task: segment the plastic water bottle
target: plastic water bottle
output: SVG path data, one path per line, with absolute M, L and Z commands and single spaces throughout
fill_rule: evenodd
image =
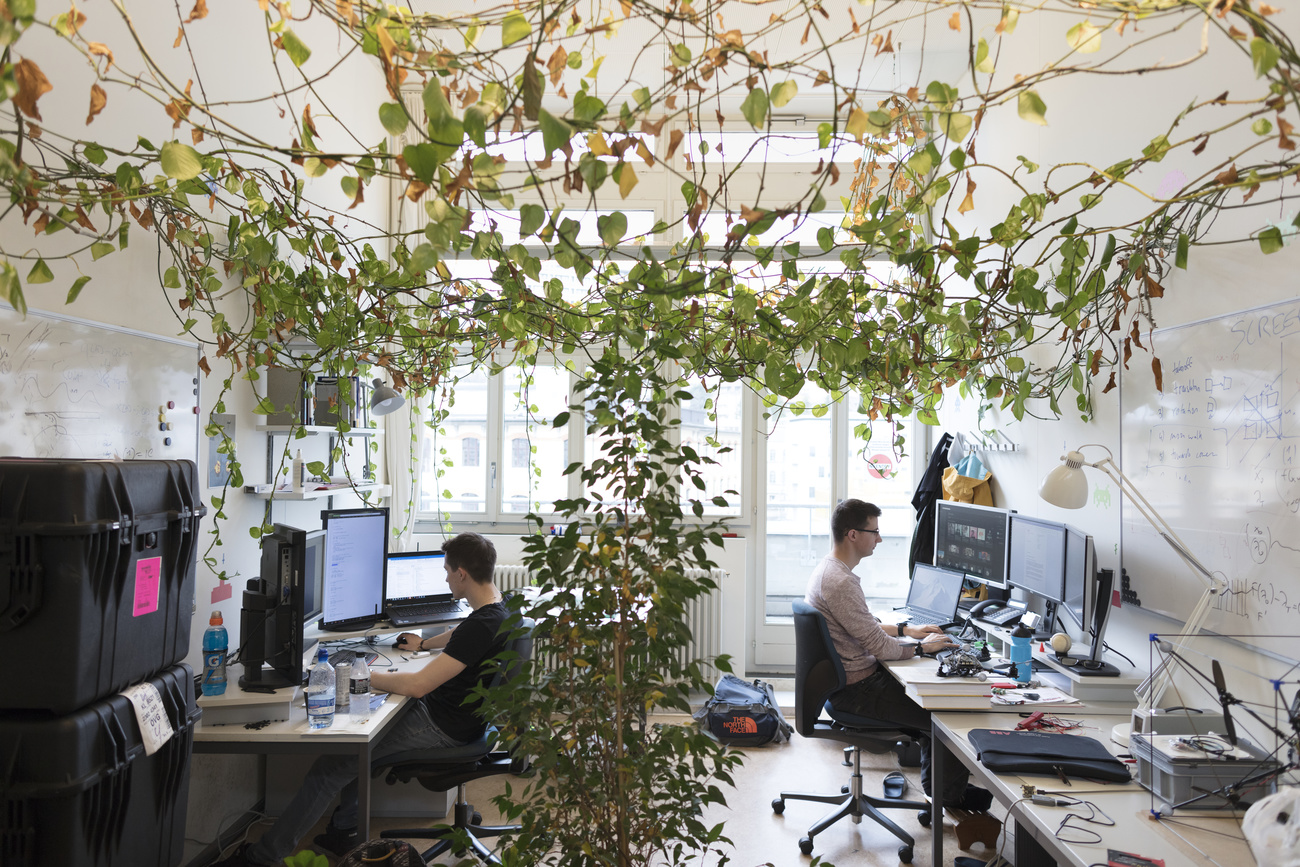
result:
M 321 729 L 330 727 L 334 721 L 336 688 L 334 671 L 328 660 L 328 651 L 323 645 L 319 648 L 317 663 L 311 673 L 307 689 L 307 709 L 309 726 L 313 729 Z
M 227 684 L 228 633 L 224 626 L 221 612 L 214 610 L 210 616 L 209 626 L 203 635 L 204 670 L 202 682 L 202 694 L 212 696 L 224 694 Z
M 354 723 L 364 723 L 368 721 L 370 714 L 370 699 L 369 695 L 370 681 L 370 675 L 365 656 L 361 654 L 354 659 L 351 669 L 349 686 L 350 698 L 350 721 Z
M 1016 682 L 1022 685 L 1026 685 L 1030 682 L 1032 674 L 1032 642 L 1033 630 L 1023 624 L 1019 624 L 1011 631 L 1011 646 L 1010 659 L 1012 663 L 1012 673 Z

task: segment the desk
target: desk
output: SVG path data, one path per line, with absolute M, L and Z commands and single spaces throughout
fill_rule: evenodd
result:
M 293 693 L 290 719 L 270 723 L 255 731 L 240 725 L 205 725 L 201 720 L 194 730 L 193 751 L 199 753 L 256 754 L 339 754 L 356 756 L 358 772 L 359 839 L 369 839 L 370 803 L 370 766 L 372 745 L 399 716 L 399 712 L 411 698 L 391 694 L 365 725 L 358 728 L 338 717 L 332 727 L 320 732 L 311 732 L 308 728 L 301 687 L 287 688 L 276 693 Z M 400 669 L 422 667 L 431 658 L 407 659 L 395 654 L 394 666 Z M 241 693 L 233 684 L 224 697 L 236 701 Z
M 1019 839 L 1032 838 L 1058 864 L 1081 867 L 1104 862 L 1107 847 L 1164 860 L 1167 867 L 1204 867 L 1255 863 L 1235 819 L 1212 813 L 1195 819 L 1197 826 L 1224 824 L 1222 828 L 1209 828 L 1202 841 L 1209 855 L 1194 853 L 1190 846 L 1175 846 L 1171 833 L 1146 816 L 1152 805 L 1150 793 L 1136 783 L 1104 785 L 1075 783 L 1074 787 L 1088 791 L 1080 795 L 1097 804 L 1116 823 L 1114 827 L 1083 826 L 1096 829 L 1103 837 L 1098 844 L 1069 843 L 1056 839 L 1055 832 L 1067 809 L 1020 803 L 1007 818 L 1019 828 Z M 1015 721 L 1001 714 L 943 712 L 932 714 L 932 735 L 936 749 L 932 751 L 932 775 L 939 780 L 945 760 L 943 745 L 972 772 L 973 780 L 991 791 L 998 802 L 1008 807 L 1021 799 L 1021 785 L 1031 785 L 1055 791 L 1070 791 L 1058 781 L 1044 776 L 998 776 L 979 763 L 966 736 L 969 730 L 979 728 L 1012 728 Z M 1060 713 L 1081 718 L 1085 725 L 1098 730 L 1090 733 L 1117 754 L 1121 748 L 1110 743 L 1106 734 L 1114 720 L 1099 715 Z M 944 865 L 942 823 L 936 823 L 932 836 L 932 864 Z M 1034 867 L 1033 863 L 1017 854 L 1017 867 Z

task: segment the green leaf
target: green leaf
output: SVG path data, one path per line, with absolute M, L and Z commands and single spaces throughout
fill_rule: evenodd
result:
M 1031 174 L 1038 170 L 1039 166 L 1038 164 L 1033 162 L 1024 156 L 1017 156 L 1018 161 L 1027 169 L 1027 172 Z
M 822 122 L 817 126 L 818 140 L 818 149 L 824 149 L 829 147 L 833 130 L 833 126 L 827 122 Z
M 1270 134 L 1273 128 L 1271 121 L 1267 118 L 1262 117 L 1255 120 L 1251 127 L 1252 131 L 1259 136 L 1266 136 Z
M 115 251 L 116 248 L 110 243 L 102 242 L 97 242 L 92 244 L 90 248 L 93 260 L 97 260 Z
M 427 142 L 416 145 L 410 145 L 404 148 L 402 155 L 408 167 L 418 179 L 425 183 L 431 182 L 441 162 L 438 158 L 437 150 Z
M 788 80 L 777 84 L 772 87 L 770 97 L 771 105 L 778 108 L 786 105 L 798 94 L 798 87 L 796 81 L 792 80 Z
M 767 94 L 761 88 L 753 88 L 740 107 L 743 115 L 753 128 L 759 128 L 765 125 L 769 107 Z
M 929 173 L 934 167 L 933 159 L 927 149 L 918 152 L 911 157 L 907 162 L 907 167 L 919 177 L 923 177 Z
M 107 155 L 103 147 L 95 143 L 88 143 L 84 149 L 84 156 L 91 162 L 96 165 L 102 165 L 106 162 Z
M 77 278 L 72 285 L 68 293 L 65 303 L 70 304 L 75 302 L 83 288 L 91 279 L 91 277 L 84 275 Z
M 524 113 L 526 120 L 537 121 L 545 89 L 545 79 L 541 71 L 534 64 L 529 64 L 525 69 L 522 76 L 523 80 Z
M 177 141 L 172 141 L 164 144 L 161 151 L 160 158 L 161 167 L 168 176 L 177 180 L 183 181 L 193 179 L 203 171 L 200 154 L 193 148 Z
M 1027 90 L 1020 93 L 1018 99 L 1018 113 L 1021 118 L 1035 124 L 1046 126 L 1047 122 L 1045 118 L 1046 106 L 1035 90 Z
M 163 279 L 163 286 L 166 288 L 176 289 L 180 287 L 179 273 L 177 267 L 173 266 L 166 269 Z
M 995 71 L 987 41 L 982 38 L 977 42 L 975 70 L 982 73 L 991 74 Z
M 834 245 L 834 232 L 828 227 L 823 226 L 817 230 L 817 241 L 822 253 L 829 252 Z
M 41 284 L 50 282 L 54 279 L 52 273 L 48 266 L 41 257 L 33 266 L 29 272 L 26 279 L 29 284 Z
M 576 132 L 572 126 L 565 121 L 552 115 L 546 109 L 540 109 L 539 114 L 539 123 L 543 136 L 543 145 L 548 157 L 553 152 L 569 142 Z
M 406 131 L 410 119 L 403 107 L 398 103 L 384 103 L 379 108 L 379 117 L 383 126 L 390 135 L 399 136 Z
M 1180 233 L 1178 241 L 1175 264 L 1180 269 L 1186 270 L 1188 261 L 1190 244 L 1190 237 L 1185 233 Z
M 1095 53 L 1101 49 L 1101 35 L 1104 29 L 1085 21 L 1076 24 L 1067 31 L 1067 43 L 1077 52 L 1082 54 Z
M 638 110 L 645 112 L 650 110 L 653 104 L 651 94 L 648 87 L 642 87 L 633 91 L 633 97 L 637 103 Z
M 350 176 L 343 176 L 340 181 L 340 186 L 343 193 L 349 200 L 355 200 L 360 184 L 357 178 Z
M 0 267 L 0 297 L 22 315 L 26 315 L 27 307 L 20 280 L 16 270 L 9 262 L 5 261 Z
M 1261 250 L 1264 254 L 1271 254 L 1279 251 L 1284 247 L 1281 231 L 1277 226 L 1271 226 L 1261 231 L 1258 237 Z M 30 277 L 29 275 L 29 282 L 33 282 Z
M 941 130 L 951 141 L 960 142 L 970 133 L 972 126 L 972 119 L 968 115 L 960 113 L 944 113 L 941 117 Z
M 521 238 L 529 237 L 539 229 L 545 221 L 545 211 L 539 204 L 523 204 L 520 209 L 521 222 L 520 233 Z
M 1276 65 L 1280 58 L 1280 50 L 1275 44 L 1262 37 L 1255 37 L 1250 44 L 1253 69 L 1257 78 L 1267 75 Z
M 489 110 L 480 104 L 475 104 L 466 109 L 463 125 L 465 135 L 479 147 L 485 148 L 487 144 L 486 132 L 488 123 Z
M 532 33 L 531 24 L 522 12 L 515 10 L 508 13 L 502 21 L 502 46 L 509 46 L 526 38 Z
M 597 226 L 599 235 L 606 246 L 613 248 L 626 234 L 628 223 L 626 215 L 621 212 L 615 212 L 611 214 L 597 216 Z
M 291 28 L 285 28 L 281 35 L 281 43 L 289 57 L 296 67 L 302 67 L 312 54 L 311 50 L 296 34 Z
M 689 64 L 692 58 L 692 53 L 690 48 L 684 44 L 678 44 L 673 46 L 672 50 L 671 61 L 674 66 L 685 66 Z

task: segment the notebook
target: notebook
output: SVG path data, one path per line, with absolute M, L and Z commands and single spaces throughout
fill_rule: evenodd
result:
M 392 553 L 387 555 L 387 571 L 384 593 L 384 614 L 393 626 L 405 627 L 461 619 L 470 613 L 470 607 L 461 601 L 453 599 L 444 568 L 445 556 L 441 551 Z
M 906 604 L 898 610 L 900 617 L 915 625 L 932 624 L 942 626 L 954 624 L 964 578 L 963 573 L 919 563 L 914 566 L 913 576 Z

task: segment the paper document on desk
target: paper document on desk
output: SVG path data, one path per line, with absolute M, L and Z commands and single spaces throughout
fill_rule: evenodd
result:
M 1000 694 L 996 693 L 991 697 L 991 705 L 1035 705 L 1056 704 L 1079 705 L 1081 701 L 1054 687 L 1029 687 L 1020 689 L 1006 690 Z

